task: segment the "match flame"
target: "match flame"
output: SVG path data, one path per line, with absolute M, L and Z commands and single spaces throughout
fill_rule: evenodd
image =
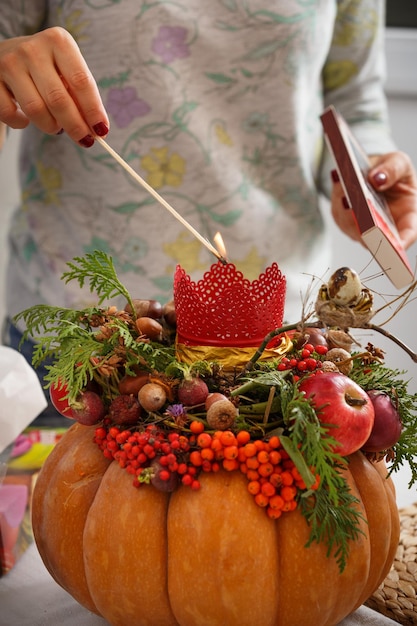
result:
M 216 248 L 221 258 L 225 260 L 225 262 L 227 258 L 227 254 L 225 245 L 222 236 L 219 231 L 214 235 L 213 240 Z

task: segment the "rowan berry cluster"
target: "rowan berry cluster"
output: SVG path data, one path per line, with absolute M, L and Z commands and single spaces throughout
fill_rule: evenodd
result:
M 189 432 L 167 432 L 153 424 L 140 431 L 133 431 L 110 425 L 99 426 L 95 432 L 95 441 L 107 458 L 116 460 L 120 466 L 134 476 L 134 485 L 139 488 L 143 482 L 149 482 L 167 491 L 173 490 L 167 486 L 181 483 L 195 490 L 200 488 L 199 476 L 201 472 L 233 471 L 237 470 L 244 474 L 247 479 L 248 492 L 253 496 L 256 504 L 264 508 L 270 518 L 277 519 L 284 512 L 294 510 L 297 505 L 296 496 L 300 490 L 305 490 L 306 486 L 296 466 L 283 447 L 278 436 L 271 436 L 268 440 L 252 439 L 249 431 L 241 430 L 235 433 L 230 430 L 207 432 L 203 421 L 193 420 L 189 425 Z M 316 480 L 311 489 L 316 489 L 320 483 L 317 475 Z
M 328 351 L 327 346 L 321 345 L 315 345 L 306 343 L 301 350 L 296 352 L 291 357 L 283 356 L 278 365 L 278 371 L 292 370 L 296 376 L 296 380 L 298 380 L 299 375 L 304 373 L 311 372 L 321 368 L 322 364 L 320 357 L 325 355 Z

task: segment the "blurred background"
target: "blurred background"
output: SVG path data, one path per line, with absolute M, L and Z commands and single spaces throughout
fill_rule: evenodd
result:
M 387 78 L 386 87 L 389 103 L 393 134 L 399 148 L 409 154 L 417 168 L 417 4 L 406 0 L 387 0 L 386 50 L 387 54 Z M 14 206 L 18 202 L 16 161 L 19 141 L 19 131 L 11 131 L 0 155 L 0 322 L 4 316 L 3 299 L 4 271 L 7 253 L 6 244 L 7 224 Z M 334 259 L 332 271 L 342 266 L 353 266 L 367 286 L 373 291 L 379 308 L 385 301 L 391 301 L 398 293 L 385 277 L 378 276 L 379 269 L 366 250 L 343 235 L 332 224 L 334 248 Z M 362 343 L 370 341 L 386 351 L 385 363 L 388 367 L 402 371 L 405 379 L 410 381 L 410 389 L 417 394 L 417 364 L 403 351 L 392 342 L 380 335 L 357 336 Z M 414 326 L 416 318 L 417 302 L 411 300 L 389 323 L 386 328 L 417 352 L 417 334 Z M 402 506 L 417 502 L 417 486 L 408 489 L 409 472 L 405 468 L 393 476 L 397 489 L 398 506 Z M 417 265 L 417 243 L 407 252 L 413 270 Z M 389 315 L 389 311 L 374 319 L 375 324 L 383 322 Z

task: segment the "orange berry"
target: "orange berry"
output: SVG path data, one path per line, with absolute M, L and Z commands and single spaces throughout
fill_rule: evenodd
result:
M 296 495 L 297 491 L 295 486 L 291 485 L 289 486 L 283 486 L 280 490 L 280 494 L 282 498 L 286 501 L 289 501 L 294 499 Z
M 198 420 L 193 420 L 190 424 L 190 429 L 193 434 L 199 434 L 203 432 L 205 428 L 204 423 Z
M 212 442 L 212 438 L 210 434 L 206 432 L 203 432 L 198 435 L 197 440 L 197 445 L 201 448 L 208 448 L 210 447 Z
M 270 498 L 276 494 L 276 491 L 274 486 L 269 482 L 264 482 L 261 487 L 261 491 L 266 497 Z
M 247 457 L 246 464 L 249 469 L 257 469 L 259 466 L 260 465 L 258 460 L 257 460 L 256 456 L 252 456 L 248 458 Z
M 271 475 L 270 474 L 269 481 L 276 487 L 280 487 L 282 484 L 281 474 L 274 471 Z
M 216 451 L 215 452 L 215 459 L 218 460 L 223 460 L 224 458 L 224 449 L 223 447 Z
M 244 430 L 241 430 L 236 434 L 236 438 L 240 446 L 242 446 L 246 444 L 250 441 L 251 436 L 249 432 Z
M 254 443 L 252 442 L 246 444 L 243 449 L 246 456 L 247 458 L 252 457 L 256 455 L 257 453 L 257 449 Z
M 258 452 L 257 457 L 258 461 L 261 463 L 267 463 L 269 460 L 269 454 L 266 450 L 262 450 Z
M 259 475 L 259 474 L 256 470 L 252 469 L 247 469 L 246 474 L 247 479 L 251 481 L 253 480 L 257 480 L 260 478 Z
M 239 468 L 239 464 L 237 460 L 238 459 L 227 459 L 225 458 L 222 463 L 224 469 L 228 471 L 233 471 L 238 469 Z
M 279 518 L 282 514 L 282 511 L 279 509 L 275 509 L 269 506 L 267 509 L 267 513 L 269 518 L 274 520 Z
M 299 481 L 302 480 L 301 474 L 300 473 L 298 469 L 295 466 L 291 469 L 291 473 L 295 481 Z
M 280 495 L 276 494 L 270 498 L 269 505 L 270 507 L 274 509 L 279 510 L 283 509 L 285 502 L 283 498 Z
M 292 485 L 294 481 L 294 479 L 290 471 L 286 470 L 281 473 L 281 480 L 283 485 Z
M 263 450 L 265 449 L 266 445 L 264 441 L 260 439 L 258 439 L 254 441 L 254 443 L 258 451 Z
M 264 508 L 268 506 L 269 502 L 269 498 L 266 496 L 261 492 L 259 492 L 254 498 L 257 505 Z
M 320 475 L 317 474 L 316 477 L 314 484 L 310 487 L 313 490 L 317 490 L 320 484 Z
M 269 458 L 270 462 L 274 465 L 278 465 L 281 461 L 281 457 L 280 453 L 276 450 L 271 450 L 269 453 Z
M 201 452 L 197 450 L 195 450 L 190 453 L 190 455 L 189 459 L 191 464 L 197 467 L 201 466 L 203 461 L 201 456 Z
M 244 449 L 243 447 L 238 447 L 238 459 L 241 463 L 245 463 L 247 458 L 245 454 Z
M 261 463 L 259 466 L 258 471 L 261 476 L 267 477 L 269 476 L 273 473 L 274 469 L 273 465 L 271 463 L 267 462 L 268 463 Z
M 237 442 L 236 438 L 233 432 L 229 430 L 224 430 L 226 431 L 221 431 L 220 440 L 224 446 L 229 446 L 233 445 L 235 446 Z
M 201 457 L 202 459 L 211 461 L 212 460 L 213 460 L 215 455 L 213 450 L 210 448 L 204 448 L 200 451 Z
M 289 512 L 295 509 L 297 505 L 297 502 L 294 500 L 290 500 L 292 501 L 286 501 L 283 506 L 282 511 Z
M 275 449 L 280 447 L 280 441 L 278 436 L 272 436 L 269 440 L 268 442 L 271 449 Z
M 249 493 L 252 493 L 250 494 L 255 495 L 259 493 L 261 489 L 260 483 L 258 481 L 254 480 L 252 481 L 250 481 L 247 486 Z
M 211 449 L 216 452 L 223 449 L 223 445 L 219 438 L 215 437 L 215 435 L 213 435 L 211 442 Z
M 227 459 L 237 459 L 238 455 L 238 449 L 236 445 L 229 445 L 224 448 L 224 458 Z

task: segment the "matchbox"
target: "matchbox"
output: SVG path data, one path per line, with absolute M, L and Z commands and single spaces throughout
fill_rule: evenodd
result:
M 338 113 L 334 107 L 330 105 L 321 116 L 321 120 L 328 146 L 333 155 L 338 173 L 347 199 L 352 209 L 362 240 L 383 271 L 398 290 L 412 283 L 413 273 L 387 204 L 382 194 L 375 191 L 367 181 L 367 175 L 370 165 L 367 156 L 349 128 L 343 117 Z

